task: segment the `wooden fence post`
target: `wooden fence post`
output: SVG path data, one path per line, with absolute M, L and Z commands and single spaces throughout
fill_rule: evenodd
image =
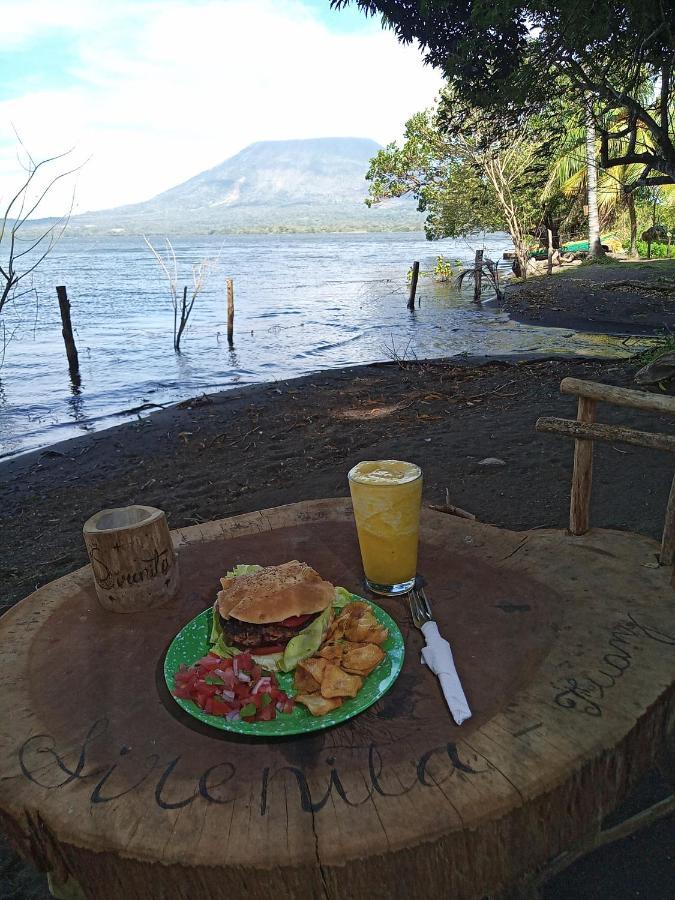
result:
M 575 535 L 581 535 L 588 531 L 592 481 L 593 453 L 593 440 L 576 440 L 575 441 L 573 473 L 570 509 L 570 532 Z M 595 423 L 598 401 L 580 396 L 578 402 L 577 422 L 590 423 Z
M 62 334 L 65 346 L 71 376 L 77 376 L 79 369 L 79 362 L 78 355 L 73 335 L 70 313 L 70 304 L 65 286 L 57 286 L 56 289 L 59 305 L 62 324 Z
M 417 288 L 419 273 L 419 261 L 413 261 L 412 274 L 409 297 L 407 307 L 409 310 L 414 311 L 415 305 L 415 297 Z
M 233 279 L 229 278 L 227 280 L 227 339 L 231 349 L 233 346 L 234 311 L 234 300 Z
M 482 279 L 483 253 L 485 252 L 481 249 L 476 251 L 474 267 L 474 302 L 481 302 Z

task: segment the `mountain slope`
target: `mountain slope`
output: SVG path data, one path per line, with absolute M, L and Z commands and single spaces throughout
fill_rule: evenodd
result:
M 380 147 L 375 141 L 357 138 L 325 138 L 319 139 L 259 142 L 251 145 L 226 161 L 144 202 L 72 217 L 69 232 L 107 231 L 187 233 L 253 231 L 303 231 L 420 229 L 422 220 L 411 200 L 395 201 L 370 211 L 363 202 L 367 194 L 366 174 L 370 160 Z

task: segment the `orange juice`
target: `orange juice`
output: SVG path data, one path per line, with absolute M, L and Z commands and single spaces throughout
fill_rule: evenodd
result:
M 420 468 L 412 463 L 390 460 L 361 462 L 351 469 L 348 476 L 365 576 L 370 589 L 377 593 L 394 594 L 409 590 L 414 582 L 416 571 L 422 487 L 422 474 Z

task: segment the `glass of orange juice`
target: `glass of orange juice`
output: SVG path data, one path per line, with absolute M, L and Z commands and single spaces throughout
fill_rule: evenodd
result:
M 414 584 L 416 574 L 422 487 L 422 473 L 420 468 L 412 463 L 393 460 L 362 461 L 349 471 L 348 478 L 366 582 L 369 589 L 375 593 L 392 596 L 409 591 Z

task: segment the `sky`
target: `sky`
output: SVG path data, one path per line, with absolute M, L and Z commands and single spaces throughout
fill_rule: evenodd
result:
M 432 104 L 441 84 L 440 74 L 424 64 L 418 47 L 400 45 L 392 33 L 354 8 L 332 11 L 328 0 L 21 0 L 0 0 L 3 45 L 0 51 L 0 199 L 6 200 L 24 176 L 25 155 L 16 136 L 35 161 L 69 151 L 68 156 L 51 165 L 52 172 L 79 169 L 56 184 L 39 209 L 42 215 L 60 215 L 68 206 L 74 189 L 76 213 L 145 200 L 225 160 L 254 141 L 335 136 L 370 137 L 383 144 L 400 137 L 407 117 Z

